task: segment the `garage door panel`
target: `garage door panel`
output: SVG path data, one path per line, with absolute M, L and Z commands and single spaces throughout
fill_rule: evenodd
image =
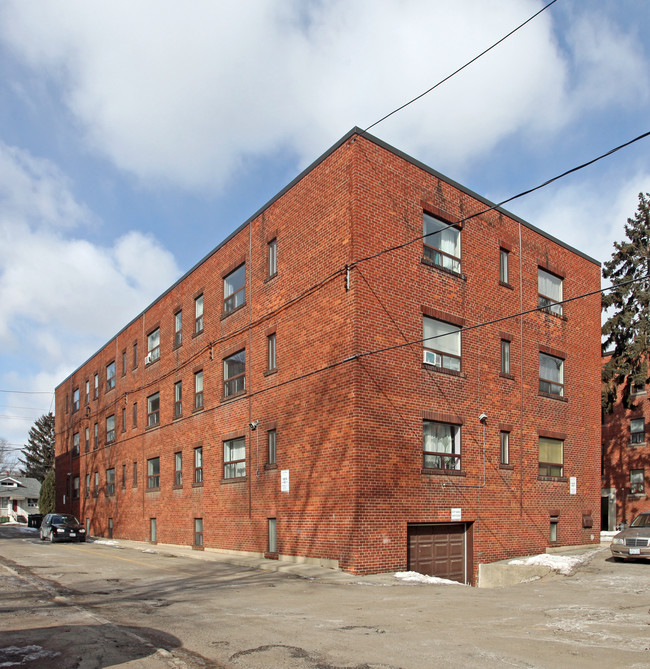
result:
M 465 524 L 439 524 L 437 525 L 413 525 L 408 527 L 408 547 L 409 569 L 424 574 L 466 583 L 466 534 L 467 530 Z

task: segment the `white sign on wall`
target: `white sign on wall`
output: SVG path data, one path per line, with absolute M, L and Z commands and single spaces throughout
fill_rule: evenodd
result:
M 289 481 L 290 479 L 289 474 L 289 470 L 281 470 L 281 492 L 289 492 Z
M 577 494 L 577 477 L 571 477 L 569 478 L 570 488 L 570 494 L 574 495 Z
M 451 521 L 461 521 L 462 519 L 462 509 L 460 508 L 451 508 Z

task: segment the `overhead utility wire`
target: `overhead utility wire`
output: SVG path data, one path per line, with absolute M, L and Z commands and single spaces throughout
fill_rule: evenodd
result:
M 390 252 L 404 248 L 415 242 L 420 241 L 430 236 L 438 233 L 447 228 L 462 224 L 472 219 L 498 209 L 508 203 L 545 187 L 560 179 L 585 168 L 613 154 L 622 149 L 650 136 L 650 130 L 582 164 L 572 168 L 536 186 L 521 192 L 483 210 L 465 217 L 454 223 L 447 223 L 444 227 L 439 230 L 429 233 L 420 236 L 398 245 L 384 249 L 374 254 L 355 261 L 349 264 L 349 267 L 353 267 L 358 264 L 375 258 Z
M 390 112 L 366 128 L 363 132 L 366 132 L 383 121 L 425 96 L 463 70 L 504 41 L 555 3 L 558 0 L 553 0 L 541 9 L 489 47 L 483 51 L 459 68 L 419 95 Z

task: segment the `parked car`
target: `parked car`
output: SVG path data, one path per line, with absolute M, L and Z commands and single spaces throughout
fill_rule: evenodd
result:
M 64 514 L 57 513 L 46 515 L 41 524 L 40 531 L 40 537 L 43 542 L 48 539 L 52 543 L 59 540 L 82 541 L 86 541 L 86 533 L 84 528 L 79 522 L 76 517 L 70 514 Z
M 613 538 L 611 546 L 611 552 L 614 559 L 641 558 L 650 558 L 650 512 L 644 512 L 637 515 L 627 528 L 617 534 Z

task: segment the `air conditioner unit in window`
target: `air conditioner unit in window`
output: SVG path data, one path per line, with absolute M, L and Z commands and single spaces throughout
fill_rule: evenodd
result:
M 153 354 L 149 353 L 145 356 L 145 361 L 144 359 L 145 364 L 148 364 L 152 362 L 152 355 Z
M 441 366 L 442 362 L 440 354 L 434 352 L 429 350 L 424 350 L 424 363 L 439 366 Z

